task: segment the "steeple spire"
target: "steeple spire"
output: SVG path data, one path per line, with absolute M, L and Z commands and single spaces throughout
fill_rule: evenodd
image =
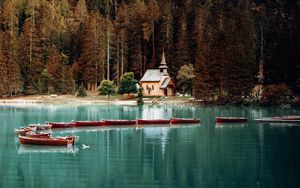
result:
M 166 63 L 164 51 L 163 50 L 161 62 L 159 67 L 161 74 L 162 72 L 164 76 L 168 76 L 169 75 L 167 71 L 168 68 Z

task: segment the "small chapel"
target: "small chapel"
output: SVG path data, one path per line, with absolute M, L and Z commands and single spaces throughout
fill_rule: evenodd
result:
M 164 52 L 163 52 L 161 61 L 160 65 L 158 69 L 147 69 L 147 70 L 144 75 L 140 81 L 140 85 L 143 89 L 143 95 L 146 96 L 166 96 L 164 97 L 173 96 L 176 94 L 176 89 L 175 84 L 171 77 L 169 76 L 168 72 L 168 68 L 166 63 L 165 56 Z

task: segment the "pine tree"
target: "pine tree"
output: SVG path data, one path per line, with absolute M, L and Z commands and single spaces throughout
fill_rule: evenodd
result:
M 47 60 L 47 72 L 49 81 L 48 82 L 48 89 L 50 93 L 61 93 L 62 91 L 62 89 L 61 89 L 63 85 L 62 80 L 63 75 L 62 64 L 62 58 L 55 46 L 54 46 L 50 48 L 49 52 L 49 56 Z
M 22 90 L 22 84 L 20 72 L 20 67 L 18 62 L 17 61 L 17 45 L 18 47 L 17 35 L 18 27 L 17 29 L 18 22 L 18 18 L 16 12 L 18 11 L 17 7 L 18 3 L 16 0 L 11 0 L 13 1 L 6 1 L 3 5 L 3 16 L 1 21 L 4 29 L 3 35 L 1 36 L 2 40 L 1 43 L 2 49 L 2 53 L 4 56 L 2 60 L 5 65 L 6 75 L 3 76 L 4 82 L 6 81 L 4 80 L 9 80 L 9 84 L 5 87 L 6 93 L 8 96 L 12 96 L 14 94 L 20 93 Z
M 128 32 L 132 34 L 129 36 L 129 43 L 130 49 L 129 47 L 130 59 L 129 65 L 130 67 L 130 71 L 134 72 L 134 73 L 138 78 L 142 77 L 148 65 L 147 56 L 147 43 L 150 39 L 151 29 L 151 20 L 147 11 L 147 5 L 142 1 L 139 0 L 129 6 L 128 10 L 129 14 L 129 21 L 130 23 L 128 31 Z
M 173 57 L 173 46 L 174 48 L 173 37 L 174 31 L 173 24 L 174 20 L 173 15 L 173 5 L 172 0 L 167 0 L 163 1 L 158 1 L 158 6 L 160 9 L 159 11 L 161 12 L 159 20 L 160 20 L 159 29 L 158 27 L 159 32 L 157 37 L 159 42 L 158 45 L 159 53 L 163 53 L 161 52 L 164 51 L 166 56 L 166 62 L 169 62 L 170 66 L 172 63 L 174 58 Z M 157 68 L 159 64 L 160 60 L 157 60 L 156 63 L 153 68 Z
M 0 32 L 0 96 L 5 96 L 7 93 L 7 88 L 6 88 L 8 84 L 7 72 L 5 59 L 6 59 L 3 47 L 4 41 L 4 32 Z
M 253 78 L 254 74 L 254 67 L 255 63 L 254 58 L 254 26 L 251 17 L 250 7 L 248 2 L 231 2 L 230 6 L 222 1 L 211 3 L 207 2 L 202 8 L 196 18 L 197 23 L 195 30 L 197 38 L 197 53 L 195 61 L 196 63 L 196 78 L 194 82 L 195 92 L 196 96 L 208 100 L 217 97 L 228 97 L 237 99 L 241 97 L 241 95 L 248 95 L 253 86 L 254 82 Z
M 43 58 L 44 53 L 41 46 L 42 42 L 38 32 L 36 28 L 33 24 L 31 20 L 27 20 L 25 24 L 24 25 L 24 30 L 21 37 L 22 48 L 20 51 L 19 58 L 20 56 L 19 62 L 23 62 L 21 68 L 22 75 L 24 79 L 25 83 L 25 93 L 37 93 L 39 90 L 38 86 L 39 87 L 38 83 L 41 73 L 44 69 Z
M 87 19 L 84 25 L 83 30 L 83 34 L 82 38 L 83 42 L 83 46 L 81 54 L 79 60 L 79 66 L 82 82 L 88 86 L 88 90 L 96 90 L 97 84 L 100 80 L 102 74 L 102 79 L 104 74 L 102 69 L 104 61 L 105 53 L 105 43 L 104 41 L 105 37 L 104 32 L 104 28 L 100 26 L 104 24 L 104 20 L 94 11 Z
M 155 31 L 156 21 L 158 20 L 159 16 L 159 10 L 158 5 L 156 0 L 150 0 L 148 7 L 149 15 L 150 13 L 151 23 L 151 27 L 152 49 L 152 65 L 155 65 L 156 57 L 156 52 L 155 37 L 156 33 Z
M 180 67 L 184 65 L 189 63 L 188 50 L 188 46 L 187 41 L 188 43 L 187 32 L 187 20 L 185 11 L 183 11 L 179 18 L 178 28 L 177 33 L 177 40 L 175 44 L 175 50 L 174 59 L 172 63 L 170 65 L 170 73 L 171 77 L 175 78 Z
M 123 1 L 122 1 L 118 9 L 118 10 L 115 21 L 115 27 L 117 40 L 116 43 L 117 43 L 116 48 L 116 71 L 117 73 L 116 78 L 117 76 L 116 81 L 117 85 L 119 85 L 120 77 L 120 75 L 123 75 L 128 62 L 127 55 L 128 57 L 128 45 L 126 40 L 127 36 L 128 20 L 127 6 L 125 2 Z

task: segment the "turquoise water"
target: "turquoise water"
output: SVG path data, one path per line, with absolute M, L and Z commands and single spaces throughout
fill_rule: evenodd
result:
M 300 109 L 284 108 L 228 107 L 208 107 L 204 108 L 188 106 L 165 105 L 159 106 L 145 105 L 145 107 L 114 105 L 7 105 L 0 107 L 0 187 L 92 187 L 206 187 L 224 187 L 228 188 L 237 187 L 298 187 L 300 183 L 300 126 L 291 125 L 287 126 L 269 125 L 256 125 L 251 120 L 263 117 L 294 114 L 300 114 Z M 135 127 L 87 128 L 65 129 L 53 132 L 54 135 L 62 135 L 74 134 L 81 137 L 74 148 L 31 146 L 20 146 L 15 136 L 14 129 L 32 123 L 43 123 L 47 121 L 98 120 L 104 119 L 169 118 L 171 117 L 186 117 L 201 118 L 201 124 L 197 125 L 153 127 Z M 250 122 L 246 124 L 239 124 L 215 125 L 214 120 L 215 116 L 245 116 L 249 118 Z

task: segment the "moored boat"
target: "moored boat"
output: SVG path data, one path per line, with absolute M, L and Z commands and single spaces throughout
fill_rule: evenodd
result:
M 57 137 L 54 138 L 50 137 L 33 137 L 23 136 L 19 136 L 19 140 L 21 144 L 26 144 L 43 145 L 60 146 L 65 146 L 74 145 L 78 138 L 77 136 Z
M 43 130 L 47 130 L 51 129 L 52 126 L 49 124 L 39 125 L 41 124 L 29 124 L 29 126 L 27 127 L 36 128 L 37 131 Z
M 16 134 L 19 135 L 24 136 L 28 133 L 34 131 L 36 131 L 36 127 L 23 127 L 19 129 L 15 129 Z
M 51 128 L 71 128 L 75 126 L 75 123 L 73 122 L 51 122 L 47 124 L 51 125 Z
M 104 126 L 105 124 L 105 122 L 103 121 L 76 121 L 75 124 L 76 127 L 87 126 Z
M 215 119 L 217 124 L 218 123 L 244 123 L 248 121 L 248 120 L 247 118 L 239 117 L 216 117 Z
M 137 124 L 170 124 L 171 122 L 171 120 L 169 119 L 156 119 L 148 120 L 142 119 L 138 119 L 137 122 Z
M 200 119 L 185 118 L 171 118 L 171 124 L 176 124 L 191 123 L 200 123 Z
M 30 131 L 32 132 L 28 132 L 24 135 L 23 136 L 34 138 L 35 136 L 35 138 L 46 137 L 50 138 L 51 134 L 50 132 L 48 133 L 44 133 L 40 132 L 38 133 L 34 132 Z
M 104 120 L 104 124 L 107 126 L 116 125 L 135 125 L 136 123 L 136 121 L 134 120 Z

